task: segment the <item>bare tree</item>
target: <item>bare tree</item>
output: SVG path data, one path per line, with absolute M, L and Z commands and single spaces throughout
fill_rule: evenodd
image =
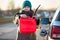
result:
M 14 6 L 14 0 L 10 0 L 8 4 L 8 9 L 12 9 L 10 10 L 14 9 L 15 4 Z
M 10 0 L 8 4 L 8 14 L 9 14 L 13 15 L 14 13 L 15 5 L 14 4 L 14 0 Z M 10 11 L 9 12 L 9 10 L 10 10 Z
M 0 16 L 2 16 L 2 11 L 0 7 Z

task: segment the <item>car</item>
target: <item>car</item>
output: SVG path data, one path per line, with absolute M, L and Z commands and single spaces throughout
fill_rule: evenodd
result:
M 48 36 L 48 40 L 60 40 L 60 8 L 59 6 L 55 13 L 51 23 L 48 31 L 49 35 Z

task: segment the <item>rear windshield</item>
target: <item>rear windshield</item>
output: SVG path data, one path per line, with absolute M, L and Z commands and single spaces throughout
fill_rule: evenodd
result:
M 56 21 L 60 21 L 60 10 L 56 18 Z

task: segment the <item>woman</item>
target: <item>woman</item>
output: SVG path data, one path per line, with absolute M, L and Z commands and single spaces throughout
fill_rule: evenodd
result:
M 17 12 L 17 14 L 19 17 L 19 18 L 15 18 L 17 19 L 21 18 L 20 17 L 26 18 L 28 16 L 32 17 L 33 19 L 33 17 L 37 20 L 39 19 L 35 16 L 34 15 L 34 13 L 31 8 L 32 8 L 31 2 L 29 1 L 24 1 L 23 5 L 23 9 L 21 13 L 19 13 L 19 16 Z M 36 40 L 36 38 L 35 33 L 25 34 L 21 34 L 19 30 L 18 33 L 18 35 L 17 40 Z M 16 19 L 16 22 L 15 23 L 18 21 Z

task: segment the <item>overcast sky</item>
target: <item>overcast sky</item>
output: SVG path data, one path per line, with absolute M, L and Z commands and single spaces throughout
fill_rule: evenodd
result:
M 36 8 L 39 4 L 41 4 L 41 8 L 45 9 L 56 8 L 59 6 L 60 6 L 60 0 L 28 0 L 31 1 L 32 5 L 32 8 Z M 8 4 L 10 0 L 0 0 L 0 8 L 4 10 L 7 9 Z M 15 6 L 16 9 L 18 6 L 22 8 L 22 4 L 24 0 L 14 0 Z

